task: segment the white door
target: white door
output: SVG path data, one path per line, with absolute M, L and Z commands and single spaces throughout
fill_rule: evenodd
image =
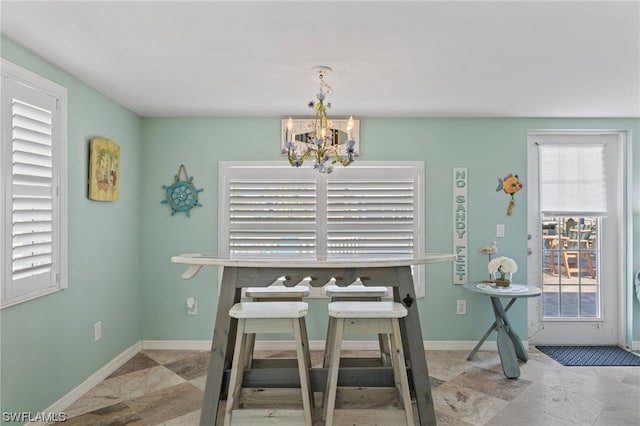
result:
M 555 132 L 529 132 L 528 139 L 528 223 L 529 235 L 528 282 L 542 288 L 542 296 L 529 300 L 529 342 L 536 344 L 600 345 L 623 343 L 625 326 L 624 281 L 626 276 L 625 247 L 625 157 L 626 133 L 613 131 Z

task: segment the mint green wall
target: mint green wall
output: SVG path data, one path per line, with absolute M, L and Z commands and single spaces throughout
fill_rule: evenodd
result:
M 210 339 L 213 327 L 212 319 L 216 309 L 216 283 L 218 279 L 216 268 L 206 268 L 191 280 L 184 281 L 178 278 L 184 267 L 167 262 L 172 255 L 187 252 L 215 253 L 217 249 L 218 221 L 218 161 L 223 160 L 279 160 L 279 119 L 233 118 L 144 119 L 143 193 L 144 231 L 143 273 L 143 339 Z M 640 119 L 468 119 L 426 118 L 404 119 L 362 118 L 361 123 L 361 160 L 424 160 L 426 173 L 426 250 L 432 252 L 451 252 L 451 176 L 453 167 L 467 167 L 469 171 L 469 266 L 471 280 L 485 279 L 487 256 L 479 253 L 479 249 L 495 238 L 495 224 L 506 224 L 506 238 L 499 240 L 500 253 L 513 257 L 521 267 L 516 277 L 526 278 L 527 222 L 527 185 L 526 138 L 529 129 L 624 129 L 640 135 Z M 427 295 L 419 302 L 425 340 L 478 340 L 491 320 L 492 313 L 486 299 L 466 292 L 452 283 L 451 264 L 427 266 Z M 180 165 L 184 163 L 198 188 L 205 188 L 199 197 L 204 206 L 193 210 L 190 219 L 181 214 L 172 217 L 167 206 L 159 204 L 163 197 L 162 185 L 170 184 Z M 640 242 L 638 238 L 640 211 L 638 140 L 633 139 L 633 162 L 635 246 L 634 271 L 640 267 Z M 497 179 L 513 171 L 524 180 L 525 190 L 516 194 L 516 204 L 512 217 L 505 216 L 509 198 L 501 192 L 496 192 Z M 321 339 L 325 330 L 326 318 L 322 301 L 315 301 L 308 322 L 310 339 Z M 526 304 L 518 303 L 511 311 L 518 333 L 526 337 Z M 188 295 L 198 298 L 199 316 L 187 316 L 185 304 Z M 468 299 L 467 316 L 455 315 L 456 299 Z M 634 299 L 634 324 L 639 324 L 640 308 Z M 635 341 L 640 335 L 640 325 L 634 328 Z
M 66 290 L 0 311 L 0 365 L 1 387 L 0 403 L 3 412 L 41 411 L 69 392 L 127 348 L 141 339 L 140 293 L 141 269 L 140 207 L 142 150 L 141 139 L 141 118 L 55 67 L 43 61 L 9 40 L 1 38 L 2 57 L 68 88 L 69 234 L 69 284 Z M 106 203 L 87 200 L 87 187 L 89 140 L 97 136 L 110 138 L 118 143 L 121 149 L 121 185 L 119 201 Z M 103 339 L 94 343 L 93 323 L 102 321 Z
M 214 317 L 216 292 L 211 284 L 218 278 L 216 268 L 206 268 L 195 279 L 184 281 L 179 278 L 182 268 L 169 262 L 171 255 L 188 252 L 212 253 L 217 251 L 217 187 L 219 159 L 238 160 L 245 158 L 262 158 L 277 159 L 277 154 L 270 152 L 270 144 L 252 144 L 253 155 L 249 156 L 246 142 L 254 135 L 279 134 L 279 119 L 246 119 L 190 118 L 185 119 L 145 118 L 143 122 L 143 179 L 142 208 L 144 212 L 142 227 L 145 248 L 142 254 L 142 267 L 144 274 L 142 283 L 143 305 L 143 338 L 149 340 L 164 340 L 168 339 L 189 340 L 210 339 L 212 334 L 212 321 Z M 184 164 L 196 187 L 205 189 L 200 194 L 200 201 L 203 205 L 192 210 L 190 219 L 181 213 L 171 216 L 169 206 L 160 203 L 166 195 L 162 185 L 170 185 L 181 164 Z M 186 299 L 193 295 L 198 301 L 198 316 L 186 316 Z

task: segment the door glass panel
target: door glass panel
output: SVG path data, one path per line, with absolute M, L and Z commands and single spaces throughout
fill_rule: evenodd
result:
M 560 216 L 548 216 L 542 215 L 542 240 L 543 254 L 542 264 L 543 278 L 543 317 L 547 319 L 560 318 L 600 318 L 600 286 L 598 270 L 599 252 L 598 218 L 592 217 Z

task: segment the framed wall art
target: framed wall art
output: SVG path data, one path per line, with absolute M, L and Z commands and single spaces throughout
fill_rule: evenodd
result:
M 116 201 L 119 197 L 120 171 L 120 148 L 116 143 L 109 139 L 103 138 L 93 138 L 90 143 L 89 191 L 89 199 L 99 201 Z

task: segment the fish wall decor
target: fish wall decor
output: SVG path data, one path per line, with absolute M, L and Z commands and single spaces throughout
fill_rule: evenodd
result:
M 519 179 L 517 175 L 509 174 L 502 178 L 498 178 L 498 186 L 496 192 L 501 190 L 508 194 L 511 198 L 507 211 L 507 215 L 510 216 L 512 213 L 514 205 L 515 205 L 514 194 L 524 187 L 522 183 Z

